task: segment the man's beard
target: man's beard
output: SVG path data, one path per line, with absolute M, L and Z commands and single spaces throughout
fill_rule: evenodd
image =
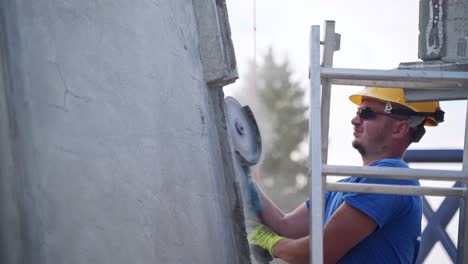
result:
M 363 156 L 364 156 L 366 152 L 364 146 L 356 141 L 355 140 L 352 142 L 352 146 L 356 149 L 357 149 L 359 153 Z

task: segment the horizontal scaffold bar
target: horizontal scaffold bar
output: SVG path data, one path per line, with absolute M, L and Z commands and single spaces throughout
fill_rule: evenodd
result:
M 332 68 L 325 67 L 321 67 L 321 78 L 330 80 L 331 84 L 370 86 L 395 87 L 400 87 L 420 89 L 446 89 L 450 90 L 468 88 L 468 73 L 466 72 L 429 71 L 413 70 L 380 70 L 358 69 Z
M 336 192 L 347 192 L 370 193 L 388 194 L 411 195 L 417 195 L 440 196 L 450 196 L 463 197 L 465 193 L 466 189 L 464 188 L 453 187 L 449 188 L 435 187 L 418 186 L 398 185 L 372 184 L 348 183 L 337 182 L 335 183 L 327 183 L 326 186 L 327 191 Z
M 468 177 L 462 171 L 448 170 L 417 169 L 407 168 L 381 167 L 371 167 L 349 166 L 327 165 L 323 165 L 322 172 L 323 175 L 350 176 L 355 176 L 371 178 L 400 179 L 417 179 L 426 180 L 449 181 L 453 181 L 468 182 Z
M 431 163 L 435 162 L 454 163 L 463 163 L 463 149 L 411 149 L 406 151 L 403 157 L 403 160 L 408 163 L 415 162 L 427 162 Z

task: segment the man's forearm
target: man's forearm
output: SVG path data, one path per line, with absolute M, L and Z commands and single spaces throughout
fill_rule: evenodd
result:
M 274 246 L 273 251 L 274 256 L 280 258 L 288 263 L 295 264 L 309 264 L 309 236 L 299 239 L 284 239 L 279 242 Z
M 277 207 L 269 197 L 265 194 L 261 188 L 258 188 L 261 198 L 262 199 L 263 209 L 259 215 L 263 223 L 269 227 L 276 233 L 282 236 L 281 231 L 280 223 L 283 218 L 284 218 L 285 214 L 282 211 L 282 210 Z

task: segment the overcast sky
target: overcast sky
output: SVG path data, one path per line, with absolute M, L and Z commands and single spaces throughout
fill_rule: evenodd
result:
M 335 53 L 334 67 L 347 68 L 390 69 L 398 67 L 400 62 L 411 62 L 418 61 L 418 16 L 419 0 L 400 0 L 386 1 L 364 0 L 351 1 L 341 0 L 296 0 L 292 1 L 266 0 L 256 0 L 257 39 L 257 61 L 261 60 L 268 47 L 273 47 L 277 58 L 281 59 L 287 56 L 294 74 L 294 79 L 308 89 L 308 79 L 309 37 L 311 25 L 320 25 L 322 37 L 324 20 L 336 20 L 336 32 L 341 34 L 341 49 Z M 357 108 L 346 98 L 359 87 L 332 86 L 332 104 L 330 130 L 330 152 L 329 163 L 361 165 L 361 161 L 357 152 L 351 148 L 352 128 L 350 121 Z M 236 83 L 224 88 L 225 94 L 230 95 L 243 84 L 247 68 L 247 62 L 253 60 L 253 0 L 227 0 L 229 17 L 240 77 Z M 413 144 L 411 148 L 463 148 L 465 102 L 443 102 L 442 107 L 446 112 L 446 121 L 436 128 L 429 128 L 421 143 Z

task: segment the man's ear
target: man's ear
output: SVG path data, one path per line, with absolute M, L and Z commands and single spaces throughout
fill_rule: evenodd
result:
M 399 139 L 411 134 L 411 128 L 410 124 L 408 120 L 402 120 L 394 123 L 392 137 Z

